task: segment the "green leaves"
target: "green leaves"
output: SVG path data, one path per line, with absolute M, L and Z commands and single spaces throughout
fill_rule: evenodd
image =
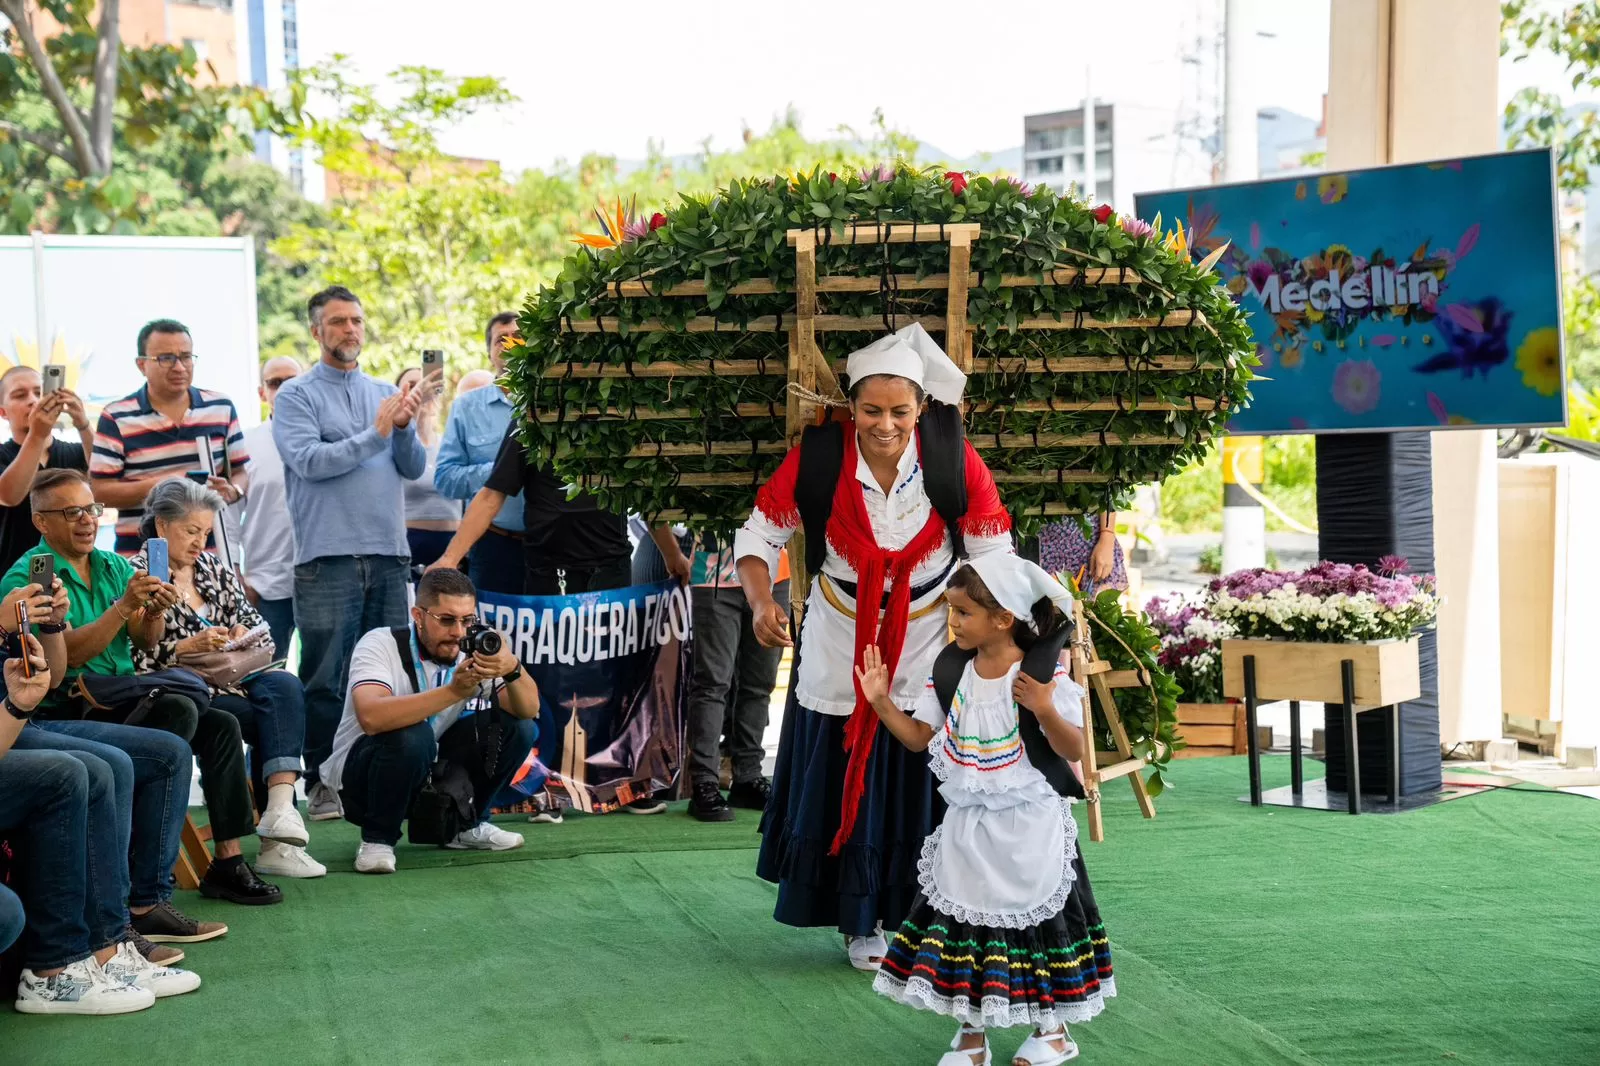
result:
M 850 219 L 893 224 L 975 221 L 983 228 L 971 251 L 972 285 L 967 308 L 978 363 L 969 381 L 969 433 L 981 457 L 998 475 L 1064 472 L 1102 477 L 1001 481 L 1002 496 L 1024 533 L 1040 525 L 1047 506 L 1091 511 L 1121 507 L 1136 484 L 1160 479 L 1203 454 L 1205 442 L 1247 398 L 1253 351 L 1243 317 L 1214 282 L 1148 240 L 1093 221 L 1084 205 L 980 175 L 956 198 L 938 170 L 898 169 L 888 181 L 844 172 L 832 181 L 820 166 L 790 179 L 735 178 L 707 199 L 686 199 L 657 233 L 608 252 L 569 256 L 555 285 L 528 300 L 521 323 L 525 346 L 509 354 L 515 401 L 547 416 L 523 427 L 528 444 L 557 452 L 556 467 L 565 477 L 588 478 L 606 506 L 653 516 L 668 510 L 708 516 L 701 524 L 725 533 L 742 521 L 759 485 L 781 459 L 788 351 L 787 333 L 747 331 L 759 317 L 793 322 L 795 260 L 784 230 L 805 227 L 817 232 L 817 276 L 869 278 L 868 291 L 819 293 L 820 313 L 869 320 L 868 330 L 816 334 L 824 359 L 836 362 L 911 315 L 944 316 L 946 291 L 881 284 L 885 274 L 922 278 L 948 272 L 949 245 L 940 243 L 847 246 L 837 241 Z M 542 373 L 563 364 L 637 367 L 660 361 L 711 363 L 709 376 L 546 379 Z M 1025 319 L 1121 321 L 1152 318 L 1179 306 L 1202 309 L 1209 327 L 1024 330 Z M 1044 361 L 1086 355 L 1109 357 L 1104 373 L 991 373 L 990 359 Z M 1067 283 L 1060 269 L 1101 265 L 1127 269 L 1130 277 L 1162 277 L 1162 286 Z M 654 456 L 642 464 L 621 457 L 663 441 L 718 446 L 714 455 Z M 601 420 L 583 413 L 602 406 L 599 382 L 609 380 L 609 406 L 674 416 Z M 1152 369 L 1154 355 L 1194 355 L 1201 368 L 1186 373 Z M 1017 433 L 1087 438 L 1087 443 L 1009 447 Z M 613 284 L 648 278 L 649 296 L 618 299 Z M 563 332 L 568 322 L 598 319 L 607 323 L 604 334 Z M 661 295 L 682 282 L 704 283 L 703 297 Z M 1063 283 L 1028 286 L 1005 283 L 1008 277 L 1048 278 L 1053 270 Z M 641 333 L 632 327 L 649 319 L 673 323 L 676 331 Z M 694 317 L 716 320 L 715 333 L 683 331 Z M 779 292 L 737 293 L 740 284 L 773 281 Z M 683 484 L 702 474 L 721 474 L 728 484 Z M 1018 403 L 1051 404 L 1054 410 L 1018 411 Z

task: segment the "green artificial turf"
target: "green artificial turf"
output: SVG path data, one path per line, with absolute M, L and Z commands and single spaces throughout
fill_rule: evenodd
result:
M 357 837 L 345 824 L 314 824 L 312 852 L 334 871 L 320 882 L 281 881 L 287 901 L 273 908 L 241 908 L 179 893 L 180 907 L 233 926 L 228 938 L 187 949 L 204 988 L 118 1019 L 0 1015 L 0 1061 L 32 1064 L 146 1060 L 236 1063 L 669 1064 L 931 1064 L 940 1056 L 954 1025 L 875 997 L 868 977 L 848 968 L 836 933 L 779 927 L 770 918 L 774 889 L 754 877 L 754 815 L 721 826 L 693 823 L 678 806 L 662 817 L 572 817 L 561 827 L 500 820 L 527 835 L 528 847 L 501 855 L 399 848 L 400 873 L 386 878 L 349 873 Z M 1119 996 L 1097 1021 L 1073 1028 L 1086 1063 L 1103 1064 L 1569 1064 L 1600 1062 L 1600 937 L 1593 904 L 1600 803 L 1558 794 L 1499 791 L 1396 817 L 1247 807 L 1242 758 L 1183 761 L 1153 823 L 1141 820 L 1124 785 L 1107 790 L 1107 842 L 1082 845 L 1113 946 Z M 1024 1032 L 994 1033 L 995 1064 L 1006 1063 Z M 1268 785 L 1286 782 L 1286 761 L 1267 759 Z

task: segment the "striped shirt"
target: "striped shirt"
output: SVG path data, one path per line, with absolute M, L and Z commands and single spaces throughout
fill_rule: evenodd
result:
M 145 480 L 203 470 L 196 441 L 208 440 L 217 475 L 246 468 L 249 460 L 235 406 L 225 395 L 193 387 L 189 388 L 189 405 L 179 426 L 151 406 L 147 385 L 135 393 L 105 406 L 99 418 L 90 465 L 92 479 Z M 116 530 L 119 551 L 136 549 L 143 507 L 119 508 Z

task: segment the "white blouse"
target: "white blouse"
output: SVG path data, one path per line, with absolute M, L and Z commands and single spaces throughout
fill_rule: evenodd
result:
M 849 715 L 855 706 L 853 671 L 856 621 L 830 605 L 819 580 L 814 581 L 805 605 L 798 675 L 795 681 L 800 704 L 823 714 Z M 891 551 L 905 548 L 926 525 L 933 509 L 925 490 L 917 440 L 915 436 L 901 457 L 893 490 L 884 493 L 863 456 L 858 455 L 855 476 L 861 484 L 867 514 L 879 546 Z M 920 695 L 934 658 L 948 641 L 947 612 L 942 603 L 944 581 L 911 602 L 906 638 L 890 693 L 899 706 L 911 706 Z M 735 556 L 762 558 L 776 574 L 780 552 L 799 527 L 779 521 L 756 508 L 734 539 Z M 953 555 L 947 538 L 913 571 L 910 580 L 913 588 L 933 582 L 952 568 Z M 964 538 L 967 555 L 975 557 L 994 552 L 1012 552 L 1010 533 L 975 535 L 968 533 Z M 828 545 L 822 573 L 826 578 L 856 583 L 858 574 Z M 835 599 L 849 611 L 856 610 L 856 602 L 834 583 L 831 588 Z

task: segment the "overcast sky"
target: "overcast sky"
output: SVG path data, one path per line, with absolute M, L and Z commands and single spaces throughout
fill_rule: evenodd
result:
M 745 125 L 760 129 L 793 104 L 809 136 L 826 136 L 841 124 L 865 129 L 879 107 L 892 124 L 956 158 L 1021 144 L 1023 115 L 1077 106 L 1091 77 L 1097 96 L 1135 107 L 1171 109 L 1175 123 L 1203 108 L 1208 75 L 1213 86 L 1221 0 L 987 0 L 858 0 L 826 5 L 742 0 L 613 0 L 598 4 L 567 0 L 299 0 L 301 62 L 347 52 L 363 74 L 374 78 L 402 64 L 427 64 L 457 75 L 490 74 L 503 78 L 522 103 L 456 129 L 444 145 L 458 154 L 498 159 L 510 167 L 543 166 L 593 151 L 636 160 L 653 137 L 671 154 L 693 152 L 708 135 L 720 148 L 734 145 Z M 1246 0 L 1254 17 L 1250 88 L 1258 106 L 1278 106 L 1317 118 L 1327 86 L 1329 0 Z M 1556 70 L 1502 72 L 1502 96 L 1531 75 L 1549 84 Z

